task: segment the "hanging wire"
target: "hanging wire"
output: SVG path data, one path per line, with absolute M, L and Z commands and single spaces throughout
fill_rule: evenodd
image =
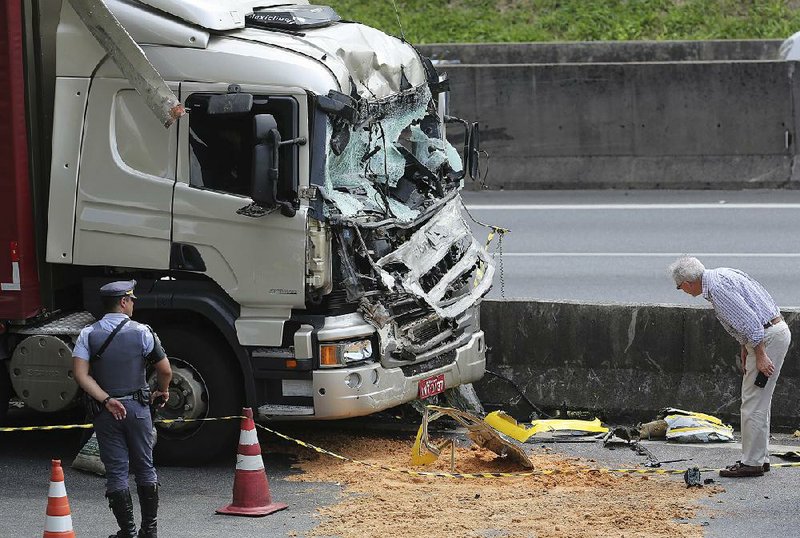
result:
M 395 14 L 397 19 L 398 27 L 399 25 L 401 39 L 405 42 L 406 40 L 398 9 L 395 0 L 392 0 L 392 4 L 394 8 Z
M 505 286 L 503 256 L 503 245 L 502 241 L 505 234 L 512 230 L 488 224 L 478 220 L 473 216 L 462 199 L 461 200 L 461 206 L 473 222 L 478 225 L 491 230 L 485 247 L 488 250 L 489 245 L 496 234 L 498 237 L 498 242 L 493 256 L 498 260 L 498 271 L 500 279 L 500 286 L 501 298 L 505 299 Z

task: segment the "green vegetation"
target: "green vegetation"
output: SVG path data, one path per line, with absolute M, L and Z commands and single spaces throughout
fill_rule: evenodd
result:
M 766 39 L 787 37 L 800 29 L 800 1 L 796 0 L 395 0 L 406 38 L 413 43 L 628 40 Z M 392 0 L 328 0 L 328 4 L 334 7 L 343 18 L 358 21 L 395 35 L 400 33 Z

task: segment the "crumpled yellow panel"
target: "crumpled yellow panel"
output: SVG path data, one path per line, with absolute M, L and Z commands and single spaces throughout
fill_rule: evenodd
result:
M 560 431 L 590 434 L 608 432 L 608 428 L 604 427 L 598 417 L 591 421 L 572 419 L 543 419 L 532 421 L 530 427 L 526 427 L 518 422 L 503 411 L 495 411 L 487 415 L 483 420 L 498 431 L 520 442 L 524 442 L 539 433 Z
M 468 430 L 467 435 L 476 445 L 489 450 L 502 457 L 506 457 L 527 469 L 535 468 L 528 456 L 522 448 L 502 438 L 487 424 L 483 422 L 477 417 L 467 412 L 451 408 L 428 405 L 426 410 L 412 450 L 412 465 L 424 465 L 436 461 L 440 452 L 450 441 L 446 441 L 438 446 L 431 443 L 428 438 L 427 429 L 428 423 L 443 416 L 448 416 Z

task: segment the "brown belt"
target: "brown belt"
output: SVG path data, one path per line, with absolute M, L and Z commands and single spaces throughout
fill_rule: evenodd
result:
M 776 325 L 783 321 L 783 319 L 781 315 L 779 315 L 763 325 L 764 329 L 768 329 L 772 326 Z

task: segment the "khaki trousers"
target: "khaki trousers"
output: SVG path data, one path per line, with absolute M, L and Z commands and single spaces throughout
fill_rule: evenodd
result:
M 791 342 L 791 334 L 785 320 L 777 324 L 766 329 L 764 338 L 765 352 L 774 364 L 775 370 L 764 388 L 760 388 L 754 385 L 758 372 L 755 353 L 752 347 L 747 346 L 746 371 L 742 381 L 741 425 L 742 443 L 742 463 L 751 466 L 759 466 L 770 461 L 768 445 L 770 430 L 771 406 L 773 393 L 789 346 Z

